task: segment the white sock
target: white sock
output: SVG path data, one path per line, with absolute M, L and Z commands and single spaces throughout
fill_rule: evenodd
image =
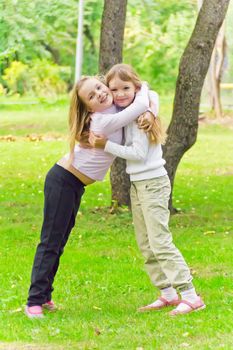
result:
M 195 303 L 198 299 L 198 294 L 197 296 L 194 286 L 193 288 L 183 291 L 179 294 L 181 294 L 181 299 L 188 301 L 192 303 Z
M 161 292 L 161 297 L 162 297 L 168 301 L 172 301 L 173 299 L 178 298 L 178 296 L 176 291 L 173 287 L 169 287 L 160 290 Z M 156 300 L 156 301 L 151 304 L 156 307 L 160 307 L 164 305 L 164 302 L 159 299 Z
M 194 303 L 199 299 L 198 294 L 197 296 L 194 286 L 193 288 L 183 291 L 179 294 L 181 294 L 181 300 L 185 300 L 193 304 Z M 177 307 L 176 309 L 180 311 L 184 311 L 189 309 L 191 308 L 187 305 L 182 303 L 180 303 Z
M 168 288 L 161 289 L 161 296 L 165 299 L 169 301 L 171 301 L 176 298 L 178 297 L 176 290 L 171 286 L 172 287 L 166 287 Z

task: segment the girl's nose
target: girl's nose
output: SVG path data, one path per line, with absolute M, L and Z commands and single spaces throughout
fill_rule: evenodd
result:
M 122 91 L 118 91 L 118 96 L 120 97 L 124 95 L 124 92 Z

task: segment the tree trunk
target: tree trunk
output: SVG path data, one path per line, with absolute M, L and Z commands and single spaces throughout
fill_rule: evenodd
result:
M 215 45 L 214 53 L 212 56 L 214 60 L 214 68 L 215 68 L 212 76 L 213 80 L 213 97 L 214 95 L 213 104 L 213 109 L 217 118 L 221 118 L 223 114 L 222 112 L 221 97 L 220 85 L 223 71 L 223 66 L 224 60 L 226 53 L 226 49 L 225 28 L 225 22 L 224 22 L 219 31 Z
M 48 52 L 50 52 L 52 56 L 54 62 L 59 65 L 60 63 L 60 57 L 59 50 L 54 48 L 48 44 L 44 42 L 42 42 L 42 44 Z
M 124 32 L 127 6 L 127 0 L 105 0 L 101 28 L 100 48 L 99 65 L 99 71 L 104 74 L 109 68 L 115 64 L 122 62 L 122 53 Z M 119 205 L 129 205 L 130 200 L 129 197 L 129 189 L 130 185 L 129 176 L 126 174 L 125 169 L 126 164 L 125 160 L 117 158 L 114 162 L 111 168 L 111 177 L 112 198 L 114 206 Z
M 210 83 L 211 89 L 211 106 L 212 110 L 217 118 L 221 118 L 222 114 L 222 110 L 220 94 L 220 79 L 217 78 L 216 71 L 216 67 L 217 61 L 216 63 L 217 57 L 217 51 L 216 46 L 213 51 L 211 62 L 211 68 L 210 72 L 211 80 L 210 79 L 211 85 Z
M 223 70 L 223 65 L 226 53 L 226 49 L 225 26 L 225 22 L 223 22 L 218 34 L 213 51 L 209 67 L 204 85 L 208 93 L 211 108 L 217 118 L 221 118 L 223 114 L 222 115 L 221 92 L 220 86 Z M 198 11 L 201 7 L 204 0 L 198 0 Z
M 115 64 L 122 62 L 122 53 L 124 32 L 126 15 L 127 4 L 127 0 L 105 0 L 104 4 L 104 8 L 102 18 L 101 30 L 100 45 L 99 64 L 99 68 L 100 72 L 104 74 L 109 68 Z
M 177 79 L 173 113 L 171 122 L 168 128 L 168 136 L 167 141 L 164 147 L 164 157 L 166 160 L 166 165 L 173 189 L 174 181 L 176 170 L 181 159 L 185 152 L 195 143 L 198 129 L 198 121 L 200 98 L 202 88 L 218 33 L 225 17 L 230 0 L 205 0 L 200 10 L 195 27 L 188 44 L 182 56 L 179 68 L 179 74 Z M 171 211 L 173 211 L 172 202 L 172 195 L 171 193 L 170 206 Z
M 116 158 L 111 167 L 110 178 L 111 182 L 112 194 L 112 206 L 115 207 L 126 205 L 126 206 L 130 206 L 130 197 L 129 193 L 130 185 L 130 180 L 128 175 L 125 170 L 126 166 L 126 162 L 125 160 L 120 158 Z

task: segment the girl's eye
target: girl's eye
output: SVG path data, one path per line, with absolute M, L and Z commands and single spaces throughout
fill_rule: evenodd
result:
M 111 89 L 112 92 L 116 92 L 118 90 L 116 89 Z
M 99 84 L 97 87 L 97 90 L 100 90 L 101 86 Z
M 124 90 L 128 90 L 129 88 L 130 87 L 126 86 L 125 85 Z
M 93 95 L 92 94 L 89 98 L 89 100 L 92 100 L 93 99 Z

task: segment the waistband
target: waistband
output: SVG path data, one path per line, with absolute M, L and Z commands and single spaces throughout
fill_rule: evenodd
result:
M 77 177 L 67 170 L 61 166 L 57 164 L 54 164 L 54 165 L 50 170 L 48 173 L 54 174 L 59 177 L 64 179 L 64 180 L 68 182 L 74 187 L 78 188 L 83 187 L 84 189 L 85 185 Z

